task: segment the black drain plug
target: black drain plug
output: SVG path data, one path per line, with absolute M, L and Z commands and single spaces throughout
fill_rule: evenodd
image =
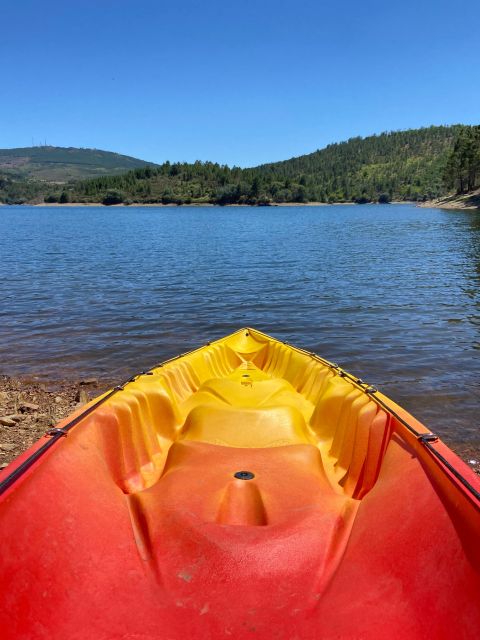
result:
M 239 471 L 234 474 L 235 479 L 236 478 L 242 480 L 249 480 L 254 478 L 255 476 L 252 472 L 246 471 Z

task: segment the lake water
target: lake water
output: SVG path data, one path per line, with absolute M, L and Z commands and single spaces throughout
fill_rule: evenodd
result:
M 75 378 L 91 375 L 122 379 L 126 375 L 248 325 L 318 353 L 375 384 L 451 442 L 478 443 L 480 316 L 480 213 L 422 209 L 407 205 L 359 206 L 243 208 L 94 208 L 0 207 L 0 373 Z

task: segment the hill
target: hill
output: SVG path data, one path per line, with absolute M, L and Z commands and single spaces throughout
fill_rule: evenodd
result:
M 444 196 L 457 184 L 471 184 L 474 152 L 479 143 L 476 127 L 453 125 L 384 133 L 364 138 L 353 138 L 345 142 L 333 144 L 308 155 L 246 169 L 224 166 L 211 162 L 147 164 L 116 175 L 101 175 L 85 180 L 73 180 L 64 185 L 40 183 L 34 180 L 14 180 L 11 176 L 0 180 L 0 199 L 6 202 L 30 202 L 44 200 L 48 202 L 102 202 L 106 204 L 131 203 L 171 203 L 260 204 L 298 202 L 388 202 L 392 200 L 426 201 Z M 471 177 L 466 181 L 458 179 L 466 170 Z M 110 170 L 103 166 L 101 171 L 105 173 Z M 117 156 L 105 152 L 96 153 Z
M 0 173 L 7 177 L 18 180 L 25 179 L 64 183 L 76 180 L 103 175 L 117 175 L 136 168 L 146 166 L 150 164 L 142 160 L 116 153 L 94 149 L 68 148 L 49 146 L 30 147 L 9 149 L 0 149 Z
M 357 137 L 344 142 L 330 145 L 313 153 L 281 162 L 269 164 L 258 167 L 259 174 L 278 185 L 282 181 L 298 184 L 296 188 L 308 198 L 323 201 L 377 200 L 382 194 L 389 199 L 414 200 L 436 197 L 445 191 L 443 176 L 448 155 L 463 127 L 457 126 L 441 126 L 385 133 L 364 138 Z

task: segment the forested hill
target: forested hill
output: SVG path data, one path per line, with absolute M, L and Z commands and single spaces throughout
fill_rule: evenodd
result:
M 307 199 L 342 201 L 350 201 L 358 199 L 377 200 L 382 194 L 390 199 L 413 200 L 436 197 L 445 191 L 444 172 L 447 157 L 462 127 L 458 126 L 427 128 L 386 133 L 365 138 L 357 137 L 341 143 L 330 145 L 313 153 L 288 160 L 257 167 L 260 174 L 269 180 L 290 182 L 302 186 Z
M 154 169 L 138 170 L 125 176 L 89 181 L 79 185 L 78 198 L 96 199 L 100 194 L 114 201 L 116 197 L 133 201 L 168 202 L 214 202 L 218 204 L 321 201 L 326 202 L 413 200 L 424 200 L 443 195 L 446 191 L 444 175 L 448 157 L 463 127 L 459 126 L 446 127 L 442 126 L 382 134 L 365 138 L 355 138 L 297 158 L 248 169 L 230 168 L 211 163 L 175 164 L 166 163 Z
M 0 149 L 0 172 L 13 179 L 31 179 L 55 182 L 64 182 L 102 175 L 114 175 L 151 164 L 142 160 L 116 153 L 94 149 L 78 148 L 68 148 L 49 146 L 36 146 L 22 148 Z
M 168 203 L 265 204 L 279 202 L 387 202 L 393 200 L 425 200 L 445 195 L 454 185 L 475 183 L 476 178 L 472 171 L 476 150 L 480 159 L 478 127 L 454 125 L 386 133 L 364 138 L 354 138 L 342 143 L 334 144 L 310 154 L 249 169 L 231 168 L 210 162 L 176 163 L 143 166 L 119 175 L 101 176 L 87 180 L 73 181 L 65 185 L 47 184 L 33 181 L 23 182 L 0 178 L 0 199 L 6 202 L 102 202 L 106 204 L 127 203 Z M 471 177 L 465 182 L 461 178 L 466 171 Z

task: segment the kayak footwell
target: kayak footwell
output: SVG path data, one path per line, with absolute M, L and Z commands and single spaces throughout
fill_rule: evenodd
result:
M 399 407 L 390 412 L 358 383 L 344 375 L 338 368 L 251 329 L 241 331 L 147 372 L 109 396 L 28 468 L 0 497 L 1 584 L 3 601 L 0 616 L 1 638 L 122 639 L 244 638 L 250 634 L 258 638 L 472 638 L 480 627 L 480 505 L 404 425 L 412 424 L 423 434 L 427 430 Z M 438 440 L 437 451 L 468 475 L 466 467 Z M 43 445 L 40 441 L 17 465 Z
M 291 587 L 292 580 L 303 584 L 298 606 L 309 606 L 305 599 L 316 601 L 335 567 L 347 540 L 358 502 L 333 492 L 324 473 L 320 453 L 311 445 L 297 445 L 255 450 L 226 448 L 196 442 L 176 443 L 171 447 L 162 480 L 148 489 L 128 497 L 132 518 L 141 555 L 170 593 L 182 598 L 185 587 L 178 579 L 208 581 L 212 588 L 215 573 L 223 577 L 218 583 L 219 596 L 223 597 L 226 579 L 236 587 L 252 590 L 252 585 L 266 579 L 265 589 L 275 574 Z M 233 477 L 235 473 L 247 469 L 255 475 L 250 481 Z

